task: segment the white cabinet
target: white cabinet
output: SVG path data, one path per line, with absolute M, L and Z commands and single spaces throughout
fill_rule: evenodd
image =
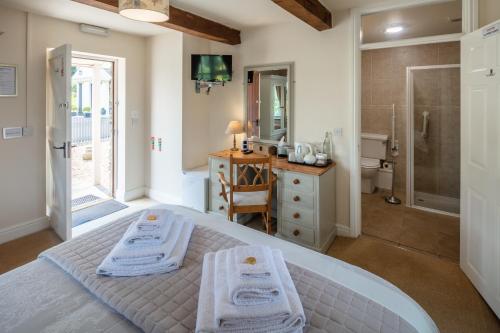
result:
M 281 177 L 278 177 L 278 232 L 277 237 L 283 238 L 313 249 L 322 252 L 326 252 L 330 246 L 336 234 L 335 217 L 335 168 L 331 168 L 321 175 L 312 175 L 289 171 L 281 171 Z
M 328 249 L 335 237 L 336 233 L 335 217 L 336 213 L 335 206 L 335 166 L 320 175 L 311 174 L 288 170 L 278 167 L 273 167 L 273 171 L 277 176 L 277 183 L 276 190 L 273 195 L 275 199 L 278 230 L 276 236 L 324 253 Z M 227 217 L 227 205 L 221 195 L 221 186 L 218 180 L 218 172 L 223 172 L 226 178 L 229 179 L 229 160 L 225 158 L 210 156 L 209 161 L 210 182 L 209 199 L 209 209 L 211 213 L 219 214 Z M 249 219 L 252 215 L 246 214 L 246 216 L 237 216 L 236 221 L 241 222 Z

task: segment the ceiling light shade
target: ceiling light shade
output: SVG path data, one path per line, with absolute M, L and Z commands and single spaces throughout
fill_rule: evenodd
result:
M 386 33 L 391 34 L 398 33 L 402 31 L 403 31 L 403 27 L 401 26 L 390 26 L 392 27 L 388 27 L 385 31 Z
M 135 20 L 147 22 L 166 22 L 169 18 L 169 0 L 119 0 L 119 13 L 123 16 Z

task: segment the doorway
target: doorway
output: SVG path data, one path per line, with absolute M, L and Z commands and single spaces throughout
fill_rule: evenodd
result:
M 115 77 L 116 66 L 113 60 L 98 59 L 74 54 L 72 58 L 71 75 L 71 133 L 72 138 L 71 157 L 71 207 L 74 227 L 90 220 L 87 215 L 89 208 L 100 205 L 113 199 L 115 194 L 115 139 L 114 135 L 115 121 L 116 90 Z

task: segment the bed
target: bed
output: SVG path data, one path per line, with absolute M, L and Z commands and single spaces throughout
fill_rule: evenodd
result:
M 43 252 L 37 260 L 0 276 L 0 326 L 3 332 L 161 332 L 192 332 L 195 326 L 197 301 L 201 271 L 201 264 L 204 253 L 241 244 L 264 244 L 282 250 L 305 309 L 307 320 L 306 332 L 438 332 L 436 325 L 423 309 L 408 296 L 385 280 L 349 264 L 234 223 L 230 223 L 218 217 L 201 213 L 179 206 L 161 205 L 165 208 L 190 217 L 196 224 L 182 269 L 176 272 L 153 276 L 129 278 L 113 278 L 97 276 L 95 270 L 96 266 L 120 238 L 128 225 L 137 218 L 140 212 L 134 213 Z

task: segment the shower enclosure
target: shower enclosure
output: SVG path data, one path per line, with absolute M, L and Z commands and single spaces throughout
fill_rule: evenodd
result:
M 459 214 L 460 210 L 460 65 L 436 65 L 430 66 L 407 67 L 408 112 L 407 131 L 408 154 L 407 173 L 407 206 L 451 214 Z

